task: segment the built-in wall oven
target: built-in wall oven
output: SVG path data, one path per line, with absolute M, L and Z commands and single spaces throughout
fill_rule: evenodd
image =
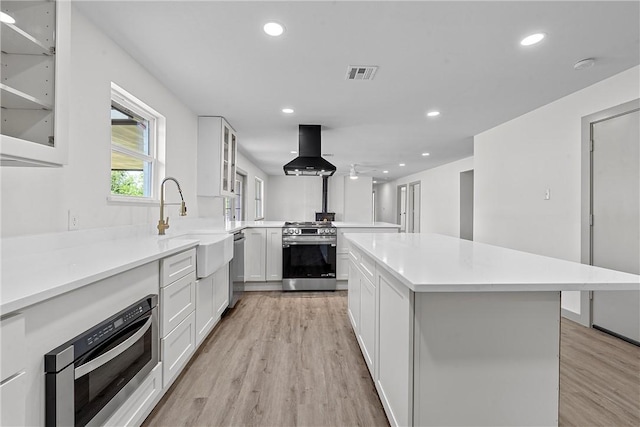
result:
M 283 257 L 283 290 L 287 291 L 304 290 L 336 290 L 336 263 L 337 233 L 336 228 L 329 222 L 285 222 L 282 233 Z
M 149 295 L 45 355 L 45 426 L 72 426 L 101 425 L 125 402 L 158 363 L 158 332 L 157 295 Z

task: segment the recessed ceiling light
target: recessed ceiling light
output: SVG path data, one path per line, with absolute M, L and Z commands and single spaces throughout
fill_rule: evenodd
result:
M 427 115 L 429 117 L 435 117 L 440 115 L 440 112 L 438 111 L 430 111 L 432 112 L 428 112 Z
M 383 172 L 384 174 L 388 174 L 390 172 L 388 170 L 384 170 Z
M 269 22 L 265 24 L 263 28 L 266 34 L 276 37 L 282 35 L 284 32 L 284 26 L 276 22 Z
M 376 184 L 378 182 L 375 180 L 373 180 L 373 184 Z
M 294 113 L 294 110 L 290 108 L 283 108 L 282 111 L 283 113 L 290 114 Z
M 6 13 L 4 12 L 0 12 L 0 22 L 1 22 L 9 24 L 15 24 L 15 19 Z
M 400 167 L 404 167 L 405 165 L 405 163 L 400 163 L 399 165 Z
M 538 33 L 527 36 L 519 43 L 523 46 L 528 46 L 536 44 L 540 42 L 545 38 L 545 34 L 543 33 Z
M 424 153 L 422 153 L 422 156 L 428 156 L 431 154 L 427 152 Z
M 297 151 L 293 150 L 289 152 L 292 154 L 297 154 Z
M 593 58 L 589 58 L 578 61 L 574 65 L 574 69 L 577 70 L 581 70 L 586 69 L 592 67 L 595 63 L 595 59 Z

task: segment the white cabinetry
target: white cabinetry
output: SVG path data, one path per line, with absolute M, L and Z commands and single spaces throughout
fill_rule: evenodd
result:
M 25 425 L 26 421 L 25 415 L 26 385 L 25 359 L 26 353 L 25 322 L 23 314 L 12 314 L 0 320 L 0 352 L 1 356 L 0 363 L 0 426 Z
M 412 425 L 413 376 L 413 293 L 405 286 L 377 267 L 374 260 L 355 247 L 351 247 L 349 254 L 348 305 L 349 316 L 364 357 L 387 415 L 392 425 Z
M 229 306 L 229 264 L 227 263 L 212 274 L 204 278 L 200 279 L 196 282 L 196 346 L 200 345 L 219 321 L 224 311 Z
M 282 230 L 279 226 L 278 228 L 250 228 L 243 230 L 246 238 L 245 245 L 245 282 L 255 282 L 278 281 L 282 280 Z
M 223 117 L 201 116 L 198 120 L 197 179 L 197 192 L 198 196 L 225 197 L 233 197 L 235 193 L 236 159 L 237 153 L 237 137 L 235 131 Z
M 245 230 L 245 282 L 264 282 L 266 279 L 266 228 L 250 228 Z
M 282 228 L 267 228 L 266 257 L 266 281 L 277 281 L 282 280 Z
M 1 23 L 2 31 L 0 39 L 2 61 L 1 104 L 2 110 L 0 156 L 2 166 L 59 166 L 67 163 L 68 117 L 68 87 L 70 58 L 69 53 L 71 4 L 67 1 L 2 1 L 2 10 L 16 20 L 15 24 Z
M 166 258 L 161 261 L 160 317 L 161 353 L 161 358 L 163 370 L 163 387 L 168 387 L 184 367 L 195 350 L 196 345 L 195 292 L 195 248 Z
M 377 377 L 375 381 L 380 397 L 391 425 L 402 426 L 412 425 L 413 375 L 413 293 L 405 286 L 389 275 L 384 270 L 376 273 L 377 284 L 379 288 L 379 306 L 376 315 L 376 322 L 379 326 L 377 349 Z

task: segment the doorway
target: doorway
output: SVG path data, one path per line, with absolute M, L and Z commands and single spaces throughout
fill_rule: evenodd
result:
M 474 204 L 473 194 L 474 184 L 474 171 L 472 170 L 460 172 L 460 239 L 473 240 L 473 226 Z
M 597 266 L 640 275 L 640 110 L 636 109 L 611 116 L 591 123 L 591 211 L 590 215 L 591 231 L 590 235 L 591 255 L 590 264 Z M 591 308 L 591 323 L 593 327 L 599 329 L 640 345 L 640 291 L 594 291 L 592 295 Z
M 420 180 L 409 184 L 408 188 L 407 207 L 407 232 L 412 233 L 420 233 L 420 221 L 421 199 L 421 185 Z
M 400 232 L 406 232 L 406 228 L 407 192 L 407 184 L 397 186 L 397 221 L 400 226 Z

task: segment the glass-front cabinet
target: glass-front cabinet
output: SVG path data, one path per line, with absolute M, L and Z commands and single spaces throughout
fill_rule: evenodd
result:
M 198 120 L 198 158 L 197 162 L 198 190 L 198 196 L 227 197 L 233 197 L 235 193 L 235 185 L 237 150 L 237 139 L 236 132 L 222 116 L 200 116 Z
M 1 20 L 1 35 L 0 42 L 2 62 L 2 76 L 0 80 L 2 116 L 0 123 L 1 142 L 0 155 L 2 166 L 59 166 L 67 163 L 68 107 L 66 88 L 69 70 L 70 1 L 6 1 L 0 2 Z

